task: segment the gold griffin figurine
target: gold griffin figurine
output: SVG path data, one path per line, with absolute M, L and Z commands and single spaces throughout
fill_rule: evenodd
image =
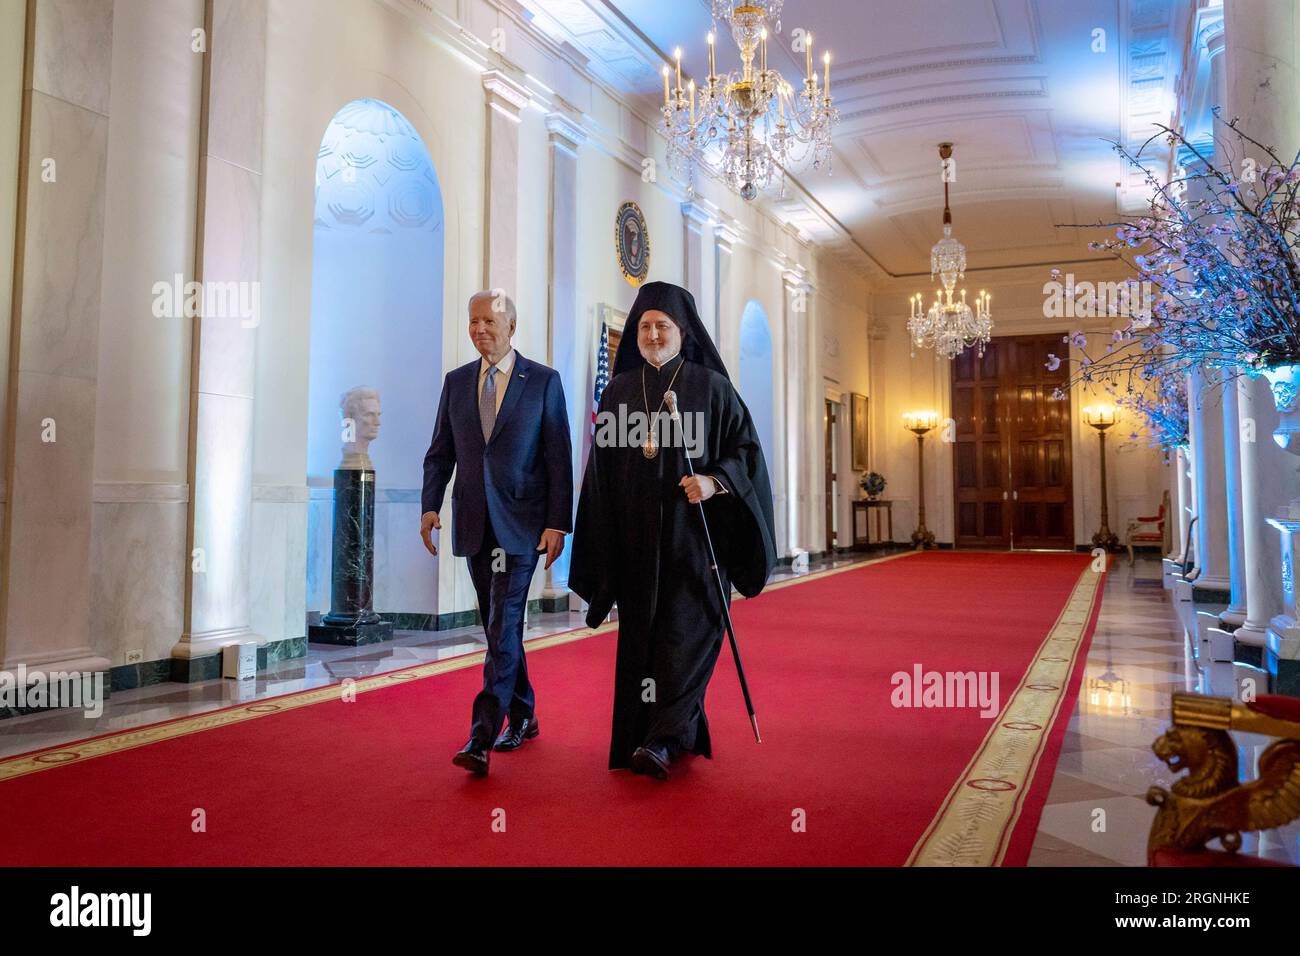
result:
M 1248 705 L 1225 698 L 1175 692 L 1172 704 L 1172 727 L 1152 744 L 1153 752 L 1176 773 L 1187 771 L 1187 776 L 1173 783 L 1170 789 L 1150 787 L 1145 800 L 1157 808 L 1148 843 L 1148 864 L 1153 866 L 1160 851 L 1203 852 L 1207 842 L 1218 837 L 1229 854 L 1240 849 L 1242 832 L 1279 828 L 1300 816 L 1300 700 L 1277 696 L 1263 696 Z M 1236 746 L 1228 733 L 1228 729 L 1279 737 L 1260 755 L 1258 779 L 1240 784 Z

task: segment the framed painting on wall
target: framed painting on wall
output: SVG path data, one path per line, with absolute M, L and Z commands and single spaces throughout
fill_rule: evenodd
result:
M 851 394 L 852 468 L 857 471 L 864 471 L 868 469 L 868 400 L 866 396 L 855 393 Z

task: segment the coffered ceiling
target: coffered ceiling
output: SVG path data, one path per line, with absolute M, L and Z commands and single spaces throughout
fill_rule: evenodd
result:
M 970 271 L 1097 258 L 1085 245 L 1092 235 L 1060 225 L 1113 220 L 1132 201 L 1132 183 L 1109 141 L 1141 142 L 1157 122 L 1171 123 L 1181 44 L 1194 0 L 786 0 L 781 40 L 769 48 L 769 61 L 793 81 L 803 75 L 803 56 L 790 47 L 795 28 L 813 31 L 817 58 L 827 46 L 832 52 L 832 92 L 840 112 L 832 173 L 794 168 L 797 185 L 784 202 L 770 193 L 761 199 L 814 242 L 854 245 L 891 275 L 929 274 L 929 248 L 941 233 L 942 189 L 937 143 L 954 142 L 957 177 L 951 188 L 955 235 L 967 245 Z M 684 48 L 686 72 L 698 78 L 707 71 L 706 34 L 712 25 L 707 0 L 521 0 L 538 25 L 587 59 L 592 72 L 633 100 L 646 116 L 654 116 L 662 94 L 660 68 L 676 46 Z M 724 35 L 718 44 L 718 69 L 734 68 L 740 62 L 733 43 Z

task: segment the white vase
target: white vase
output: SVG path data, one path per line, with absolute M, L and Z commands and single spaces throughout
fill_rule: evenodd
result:
M 1273 434 L 1274 439 L 1278 445 L 1290 453 L 1300 457 L 1300 365 L 1288 365 L 1264 370 L 1262 374 L 1269 382 L 1279 416 L 1279 423 Z

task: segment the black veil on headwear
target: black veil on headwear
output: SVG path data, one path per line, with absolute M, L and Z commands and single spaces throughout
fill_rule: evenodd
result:
M 687 290 L 674 284 L 656 281 L 641 285 L 624 325 L 625 335 L 631 335 L 632 342 L 620 343 L 611 375 L 635 369 L 646 364 L 636 341 L 639 322 L 644 313 L 651 310 L 661 311 L 670 316 L 682 333 L 682 354 L 686 359 L 712 369 L 730 379 L 722 359 L 699 316 L 693 295 Z

